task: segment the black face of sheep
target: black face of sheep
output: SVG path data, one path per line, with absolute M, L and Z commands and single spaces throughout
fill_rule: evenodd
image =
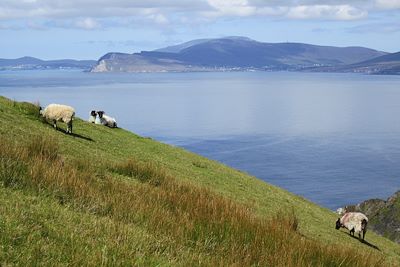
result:
M 104 112 L 104 111 L 97 111 L 97 113 L 100 119 L 101 117 L 102 119 Z
M 361 223 L 362 229 L 362 230 L 366 230 L 367 226 L 367 222 L 368 223 L 366 219 L 363 219 Z
M 337 230 L 341 228 L 340 218 L 338 218 L 338 221 L 337 219 L 335 229 Z
M 95 110 L 92 110 L 90 114 L 92 114 L 90 115 L 96 117 L 97 114 Z

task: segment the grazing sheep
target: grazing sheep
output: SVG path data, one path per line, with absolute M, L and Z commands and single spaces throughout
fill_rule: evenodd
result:
M 88 120 L 88 122 L 93 123 L 97 122 L 96 121 L 97 114 L 95 110 L 92 110 L 90 114 L 90 116 Z
M 97 111 L 98 117 L 99 119 L 97 120 L 96 118 L 96 124 L 101 124 L 105 126 L 107 126 L 111 128 L 115 128 L 117 127 L 117 123 L 115 119 L 109 116 L 105 115 L 105 112 L 103 111 Z
M 361 232 L 362 234 L 362 240 L 364 240 L 367 229 L 368 219 L 363 213 L 357 212 L 347 212 L 340 218 L 336 221 L 336 227 L 337 231 L 340 227 L 347 228 L 350 232 L 350 234 L 354 236 L 355 233 L 358 233 L 359 239 L 361 239 Z
M 54 128 L 58 129 L 57 128 L 57 121 L 62 121 L 67 124 L 67 133 L 72 133 L 72 122 L 74 115 L 75 117 L 75 112 L 73 108 L 69 106 L 65 105 L 55 104 L 49 104 L 43 111 L 41 107 L 40 108 L 40 114 L 45 118 L 53 121 Z

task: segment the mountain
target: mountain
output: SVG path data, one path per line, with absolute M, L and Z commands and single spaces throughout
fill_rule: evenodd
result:
M 144 51 L 132 54 L 109 53 L 99 59 L 97 65 L 91 70 L 94 72 L 117 71 L 135 72 L 170 71 L 197 71 L 201 70 L 205 71 L 218 70 L 245 70 L 249 69 L 270 70 L 296 70 L 318 66 L 336 66 L 345 65 L 372 59 L 387 54 L 383 52 L 361 47 L 341 47 L 321 46 L 298 43 L 266 43 L 260 42 L 244 37 L 227 37 L 227 38 L 195 40 L 174 46 L 159 49 L 152 51 Z
M 140 54 L 109 53 L 107 53 L 98 60 L 97 64 L 91 70 L 91 72 L 152 72 L 175 71 L 187 71 L 189 68 L 189 66 L 185 66 L 181 61 L 168 58 L 162 58 L 150 57 Z M 154 52 L 154 54 L 165 54 L 160 52 Z
M 364 61 L 352 64 L 341 66 L 317 67 L 308 69 L 309 71 L 326 72 L 352 72 L 356 73 L 377 74 L 381 74 L 400 75 L 400 52 L 388 54 L 378 57 Z
M 399 63 L 400 61 L 400 52 L 396 52 L 398 53 L 393 53 L 382 56 L 369 60 L 359 63 L 360 64 L 377 64 L 394 63 Z
M 356 64 L 350 65 L 348 69 L 354 72 L 362 72 L 372 74 L 395 74 L 400 75 L 400 52 L 389 54 L 380 57 L 369 60 Z
M 154 52 L 161 52 L 174 53 L 178 53 L 184 49 L 188 48 L 195 45 L 204 43 L 214 40 L 210 38 L 206 39 L 198 39 L 186 42 L 181 44 L 170 46 L 167 47 L 154 50 Z M 243 40 L 252 41 L 250 38 L 237 36 L 233 36 L 229 37 L 225 37 L 222 39 L 233 40 Z
M 62 69 L 69 68 L 88 69 L 92 68 L 97 62 L 93 60 L 74 60 L 70 59 L 52 60 L 42 60 L 37 58 L 31 57 L 23 57 L 15 59 L 0 59 L 0 70 L 4 70 L 8 69 L 12 70 L 23 69 Z
M 392 266 L 400 264 L 400 245 L 369 231 L 364 242 L 350 236 L 347 231 L 334 229 L 336 214 L 303 198 L 244 173 L 180 148 L 137 135 L 121 128 L 110 128 L 90 123 L 78 118 L 73 120 L 73 134 L 65 134 L 65 124 L 58 122 L 58 130 L 39 116 L 39 107 L 30 103 L 18 102 L 0 96 L 0 210 L 0 261 L 2 266 L 180 266 Z
M 25 56 L 26 57 L 23 57 L 15 59 L 0 59 L 0 67 L 4 67 L 22 65 L 37 65 L 43 63 L 43 61 L 39 59 L 33 57 L 29 57 Z
M 167 47 L 154 50 L 154 52 L 159 52 L 174 53 L 178 53 L 182 50 L 191 46 L 199 44 L 210 41 L 212 39 L 197 39 L 195 40 L 189 41 L 181 44 L 170 46 Z
M 368 227 L 377 233 L 390 239 L 400 244 L 400 190 L 386 200 L 378 199 L 370 199 L 356 205 L 347 206 L 345 209 L 348 211 L 359 211 L 365 213 L 369 219 L 369 223 Z

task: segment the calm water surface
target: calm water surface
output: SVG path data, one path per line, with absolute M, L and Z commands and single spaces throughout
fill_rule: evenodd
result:
M 148 74 L 95 74 L 72 71 L 4 71 L 0 74 L 0 94 L 15 100 L 38 101 L 43 105 L 55 102 L 74 106 L 79 117 L 86 118 L 91 109 L 102 109 L 116 118 L 120 126 L 142 135 L 149 136 L 170 144 L 180 146 L 244 171 L 332 209 L 351 203 L 356 203 L 369 198 L 386 198 L 400 188 L 400 76 L 371 76 L 348 74 L 261 73 L 170 73 Z

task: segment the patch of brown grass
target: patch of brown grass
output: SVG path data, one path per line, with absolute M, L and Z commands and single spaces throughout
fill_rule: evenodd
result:
M 57 140 L 52 137 L 48 136 L 42 137 L 44 136 L 33 136 L 29 141 L 26 147 L 27 153 L 28 151 L 28 156 L 37 159 L 42 160 L 49 161 L 53 162 L 59 159 L 59 146 Z
M 142 182 L 146 182 L 156 186 L 158 186 L 162 184 L 167 176 L 166 171 L 162 168 L 152 162 L 142 162 L 133 158 L 127 160 L 114 165 L 111 169 L 120 174 L 140 180 Z

